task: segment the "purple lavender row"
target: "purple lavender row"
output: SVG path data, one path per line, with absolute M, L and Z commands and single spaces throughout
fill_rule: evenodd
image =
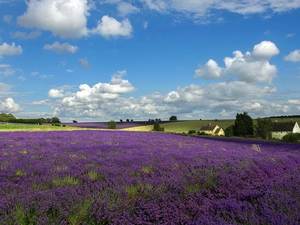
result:
M 300 218 L 300 145 L 250 140 L 222 139 L 216 140 L 162 133 L 107 131 L 57 131 L 53 132 L 25 132 L 1 133 L 0 138 L 0 224 L 143 224 L 299 224 Z

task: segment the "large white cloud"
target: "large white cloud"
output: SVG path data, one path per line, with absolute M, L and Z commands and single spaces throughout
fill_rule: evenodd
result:
M 233 52 L 233 57 L 224 57 L 225 68 L 218 67 L 218 63 L 211 59 L 203 66 L 200 65 L 198 69 L 195 72 L 194 77 L 198 77 L 208 79 L 213 79 L 225 77 L 229 74 L 234 74 L 238 80 L 247 82 L 251 83 L 262 82 L 271 83 L 274 78 L 276 77 L 277 69 L 275 65 L 271 65 L 268 60 L 275 55 L 279 54 L 279 50 L 273 42 L 267 41 L 262 41 L 262 42 L 254 46 L 252 53 L 248 52 L 244 54 L 238 50 Z
M 0 111 L 6 113 L 11 113 L 21 111 L 22 109 L 17 103 L 16 104 L 12 98 L 6 98 L 5 101 L 0 101 Z
M 99 104 L 108 100 L 114 100 L 120 97 L 121 95 L 135 91 L 135 89 L 132 85 L 128 80 L 123 79 L 123 77 L 126 73 L 125 69 L 124 71 L 119 71 L 113 75 L 109 83 L 98 83 L 91 87 L 87 84 L 83 84 L 79 86 L 79 90 L 71 96 L 65 98 L 62 90 L 52 89 L 48 92 L 48 96 L 54 98 L 60 98 L 64 97 L 62 100 L 62 104 L 65 106 L 73 106 L 95 104 Z
M 53 45 L 48 44 L 44 46 L 44 50 L 48 50 L 56 52 L 58 54 L 75 53 L 78 49 L 78 47 L 76 46 L 74 46 L 68 43 L 63 43 L 61 44 L 57 41 L 52 44 Z
M 288 61 L 296 62 L 300 62 L 300 49 L 298 49 L 290 53 L 288 54 L 290 55 L 285 56 L 284 59 Z
M 130 37 L 132 32 L 133 32 L 133 29 L 129 20 L 128 19 L 124 19 L 124 20 L 120 22 L 118 21 L 114 18 L 110 17 L 107 15 L 106 15 L 102 17 L 101 21 L 98 21 L 98 23 L 97 27 L 91 30 L 92 35 L 93 34 L 97 34 L 107 38 L 111 37 L 116 37 L 121 36 Z
M 229 1 L 215 0 L 205 1 L 187 0 L 183 1 L 177 0 L 140 0 L 145 6 L 152 10 L 155 10 L 161 12 L 173 12 L 175 11 L 190 15 L 193 18 L 202 17 L 211 15 L 213 10 L 218 10 L 234 12 L 239 14 L 246 15 L 258 13 L 272 12 L 280 12 L 287 11 L 295 9 L 300 8 L 300 2 L 297 0 L 270 0 L 262 1 L 258 0 L 246 1 L 235 0 Z
M 26 12 L 22 16 L 18 17 L 18 24 L 25 27 L 36 28 L 44 30 L 51 31 L 53 34 L 62 38 L 76 38 L 88 35 L 88 30 L 86 26 L 87 22 L 87 18 L 89 15 L 89 6 L 87 0 L 31 0 L 26 3 L 28 7 Z
M 5 41 L 4 44 L 3 42 L 1 46 L 0 44 L 0 60 L 3 56 L 4 55 L 18 55 L 22 54 L 23 50 L 21 46 L 20 45 L 16 46 L 15 43 L 10 44 L 12 45 L 6 43 Z

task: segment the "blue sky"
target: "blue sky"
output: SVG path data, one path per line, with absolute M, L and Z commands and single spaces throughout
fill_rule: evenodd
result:
M 247 1 L 229 0 L 225 2 L 220 0 L 133 0 L 129 1 L 115 0 L 27 0 L 0 0 L 0 112 L 11 113 L 19 118 L 58 117 L 66 123 L 75 119 L 79 121 L 103 121 L 124 119 L 143 120 L 159 118 L 164 120 L 175 114 L 180 119 L 220 119 L 235 118 L 236 114 L 246 111 L 252 118 L 277 115 L 300 115 L 300 26 L 300 2 L 296 0 L 259 0 Z

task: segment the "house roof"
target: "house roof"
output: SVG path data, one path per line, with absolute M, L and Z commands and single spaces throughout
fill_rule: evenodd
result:
M 207 125 L 205 127 L 205 125 L 201 127 L 200 131 L 201 130 L 211 131 L 214 130 L 217 125 L 213 125 L 209 124 Z
M 218 134 L 220 132 L 221 128 L 218 128 L 215 132 L 215 134 Z
M 294 127 L 296 124 L 296 122 L 292 122 L 292 121 L 290 122 L 274 122 L 273 125 L 273 131 L 277 132 L 280 131 L 292 131 Z

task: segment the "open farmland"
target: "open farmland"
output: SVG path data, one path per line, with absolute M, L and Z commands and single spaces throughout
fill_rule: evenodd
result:
M 20 132 L 0 132 L 0 224 L 73 224 L 163 224 L 300 224 L 300 145 L 234 138 L 230 139 L 225 138 L 217 140 L 163 133 L 89 130 L 91 131 Z

